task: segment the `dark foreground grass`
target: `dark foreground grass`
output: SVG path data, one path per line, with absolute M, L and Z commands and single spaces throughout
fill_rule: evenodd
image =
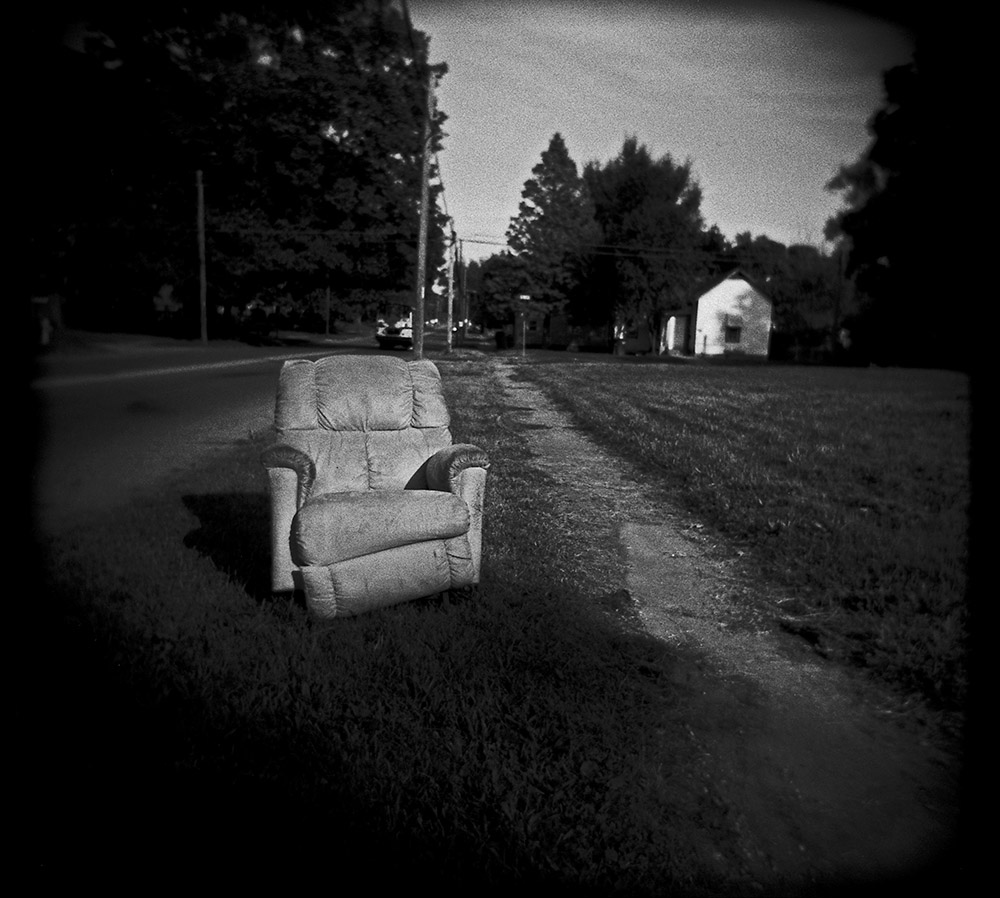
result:
M 39 695 L 31 728 L 43 746 L 33 759 L 40 773 L 28 786 L 40 826 L 35 867 L 42 874 L 130 876 L 145 884 L 179 875 L 261 885 L 265 877 L 371 890 L 424 887 L 470 894 L 516 889 L 579 894 L 725 894 L 745 887 L 738 836 L 691 741 L 686 706 L 697 687 L 698 668 L 600 609 L 609 584 L 591 579 L 573 560 L 583 548 L 611 572 L 621 563 L 613 546 L 578 531 L 548 505 L 545 477 L 520 464 L 527 453 L 518 436 L 497 427 L 496 389 L 483 365 L 456 361 L 442 364 L 457 439 L 481 444 L 494 458 L 487 499 L 484 578 L 481 588 L 329 623 L 312 622 L 297 604 L 269 598 L 265 479 L 256 459 L 267 434 L 188 476 L 170 490 L 44 545 L 45 651 L 33 661 Z
M 970 429 L 969 379 L 963 374 L 941 371 L 619 363 L 603 361 L 560 365 L 526 365 L 520 370 L 572 413 L 579 425 L 607 447 L 639 464 L 648 473 L 648 485 L 725 536 L 743 555 L 750 580 L 772 585 L 785 626 L 812 641 L 822 653 L 866 667 L 902 691 L 949 710 L 961 709 L 967 696 L 968 572 Z

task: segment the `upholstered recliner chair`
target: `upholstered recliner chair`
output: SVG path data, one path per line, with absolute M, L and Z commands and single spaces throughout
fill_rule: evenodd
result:
M 275 592 L 303 590 L 309 610 L 321 618 L 347 615 L 479 583 L 482 518 L 488 460 L 481 448 L 453 443 L 438 368 L 428 360 L 407 361 L 389 356 L 342 356 L 286 361 L 280 371 L 275 416 L 277 442 L 260 457 L 268 473 L 271 496 L 272 587 Z

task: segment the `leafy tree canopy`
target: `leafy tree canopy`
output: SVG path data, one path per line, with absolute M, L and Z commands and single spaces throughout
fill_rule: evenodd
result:
M 87 20 L 67 17 L 59 31 L 39 29 L 39 61 L 45 68 L 42 106 L 52 112 L 33 117 L 34 169 L 48 187 L 35 208 L 32 230 L 34 269 L 52 275 L 65 293 L 146 303 L 160 281 L 169 280 L 191 293 L 195 276 L 195 170 L 203 170 L 212 302 L 243 302 L 262 294 L 303 296 L 330 283 L 336 293 L 411 287 L 415 260 L 426 92 L 427 40 L 410 30 L 394 3 L 341 0 L 332 3 L 161 5 L 110 8 Z M 445 253 L 438 212 L 431 226 L 429 272 L 434 275 Z M 440 149 L 444 116 L 436 113 L 432 126 L 432 149 Z
M 839 323 L 836 319 L 842 314 L 841 298 L 840 254 L 826 255 L 814 246 L 799 244 L 788 246 L 762 235 L 755 237 L 746 232 L 737 235 L 729 253 L 731 260 L 762 288 L 773 303 L 775 329 L 787 335 L 802 334 L 807 331 L 824 331 L 828 333 Z
M 942 350 L 928 325 L 932 307 L 938 300 L 929 284 L 928 267 L 934 254 L 928 253 L 929 211 L 925 182 L 927 170 L 922 139 L 928 102 L 917 56 L 910 63 L 891 69 L 884 74 L 884 104 L 868 122 L 873 141 L 857 161 L 841 167 L 826 189 L 843 194 L 845 206 L 827 222 L 825 233 L 829 239 L 843 238 L 847 245 L 847 273 L 854 276 L 859 291 L 868 301 L 866 315 L 880 350 L 880 361 L 904 363 L 926 363 Z
M 510 252 L 501 252 L 490 257 L 482 262 L 476 271 L 482 311 L 486 320 L 494 326 L 505 324 L 510 320 L 511 313 L 520 307 L 518 297 L 525 294 L 530 295 L 531 279 L 525 259 Z
M 597 282 L 603 284 L 617 308 L 618 317 L 638 323 L 647 322 L 684 302 L 693 284 L 707 273 L 706 236 L 700 208 L 702 193 L 693 176 L 690 162 L 677 164 L 668 153 L 657 160 L 634 136 L 626 139 L 619 155 L 603 165 L 593 161 L 585 167 L 583 175 L 594 203 L 596 219 L 604 236 Z

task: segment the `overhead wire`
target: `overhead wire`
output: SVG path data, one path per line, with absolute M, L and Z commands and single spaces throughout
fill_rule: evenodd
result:
M 717 261 L 733 261 L 733 252 L 719 251 L 704 251 L 689 249 L 678 250 L 667 247 L 654 247 L 626 244 L 581 244 L 580 249 L 585 251 L 587 255 L 601 257 L 610 257 L 622 259 L 641 258 L 669 258 L 681 260 L 701 261 L 710 259 Z M 505 240 L 478 238 L 463 238 L 464 243 L 479 245 L 505 247 L 509 245 Z
M 417 241 L 417 235 L 392 232 L 374 235 L 371 229 L 323 229 L 288 227 L 277 228 L 253 227 L 248 228 L 217 226 L 213 228 L 215 234 L 276 235 L 287 237 L 304 237 L 313 236 L 329 238 L 361 238 L 358 242 L 378 245 L 404 242 L 413 243 Z M 724 251 L 702 252 L 688 249 L 678 250 L 669 248 L 626 244 L 581 244 L 581 248 L 591 257 L 611 257 L 621 259 L 650 258 L 656 259 L 733 261 L 733 255 Z M 448 208 L 447 195 L 439 154 L 435 151 L 434 156 L 436 176 L 440 189 L 440 196 L 444 214 L 449 226 L 451 240 L 456 242 L 455 223 Z M 417 43 L 407 0 L 399 0 L 414 61 L 418 60 Z M 504 247 L 508 246 L 507 239 L 462 238 L 460 242 L 474 245 Z M 424 65 L 429 68 L 429 61 Z

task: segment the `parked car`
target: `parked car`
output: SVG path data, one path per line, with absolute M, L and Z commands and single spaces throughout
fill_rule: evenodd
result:
M 381 349 L 413 349 L 412 327 L 406 322 L 398 322 L 393 326 L 380 323 L 376 333 L 376 339 Z

